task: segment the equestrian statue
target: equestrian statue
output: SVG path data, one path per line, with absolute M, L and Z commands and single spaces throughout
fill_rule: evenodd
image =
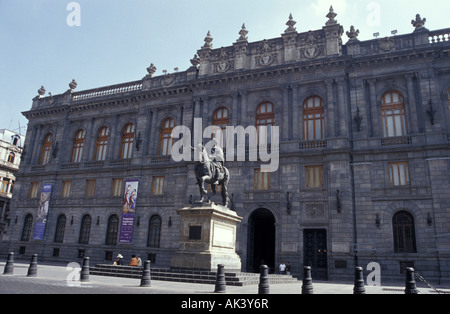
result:
M 211 155 L 208 151 L 208 148 L 202 144 L 198 144 L 195 148 L 191 147 L 197 155 L 197 162 L 194 170 L 196 175 L 197 183 L 199 187 L 201 199 L 198 203 L 211 203 L 211 199 L 216 195 L 216 190 L 217 186 L 221 186 L 222 204 L 225 207 L 229 207 L 228 188 L 228 184 L 230 176 L 229 171 L 224 165 L 224 157 L 223 150 L 217 145 L 217 141 L 213 140 L 214 146 L 210 149 Z M 210 195 L 205 187 L 205 183 L 211 185 L 212 195 Z

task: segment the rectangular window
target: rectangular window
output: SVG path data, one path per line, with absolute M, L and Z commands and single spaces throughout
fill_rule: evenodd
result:
M 121 178 L 114 178 L 112 181 L 112 183 L 111 196 L 116 197 L 121 197 L 123 193 L 123 179 Z
M 93 198 L 95 196 L 96 184 L 96 180 L 87 180 L 86 183 L 85 197 L 89 198 Z
M 261 172 L 260 169 L 255 169 L 254 172 L 254 189 L 258 191 L 261 191 L 270 189 L 270 173 L 268 172 Z
M 408 162 L 397 162 L 395 163 L 389 163 L 389 181 L 391 186 L 405 186 L 410 185 L 410 181 L 409 164 Z
M 28 198 L 33 199 L 38 197 L 38 192 L 40 184 L 39 182 L 32 182 L 30 186 L 28 197 Z
M 401 106 L 394 106 L 390 105 L 392 106 L 387 106 L 382 109 L 383 126 L 384 136 L 387 137 L 398 137 L 407 135 L 406 126 L 406 118 L 404 106 L 400 105 Z
M 165 177 L 153 177 L 152 190 L 152 194 L 155 195 L 164 195 L 164 189 Z
M 70 196 L 72 181 L 64 181 L 62 182 L 62 186 L 61 197 L 64 198 L 69 198 Z
M 324 184 L 323 181 L 323 166 L 321 165 L 317 165 L 315 166 L 305 166 L 305 187 L 308 188 L 323 188 Z

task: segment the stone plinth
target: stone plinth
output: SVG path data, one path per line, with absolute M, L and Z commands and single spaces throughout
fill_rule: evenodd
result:
M 171 258 L 171 268 L 182 269 L 190 269 L 216 271 L 218 264 L 224 264 L 227 271 L 232 270 L 241 271 L 241 261 L 235 250 L 236 238 L 236 225 L 244 219 L 238 216 L 235 212 L 219 205 L 207 205 L 195 204 L 177 211 L 181 218 L 181 228 L 180 245 L 179 249 Z

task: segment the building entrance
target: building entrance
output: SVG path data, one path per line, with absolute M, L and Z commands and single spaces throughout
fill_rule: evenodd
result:
M 258 209 L 253 212 L 249 219 L 248 236 L 248 241 L 247 272 L 260 272 L 260 265 L 267 265 L 272 273 L 276 271 L 275 266 L 275 218 L 269 210 L 265 209 Z
M 311 266 L 312 270 L 312 277 L 319 280 L 328 280 L 328 273 L 327 250 L 327 231 L 323 229 L 308 229 L 304 231 L 304 266 Z

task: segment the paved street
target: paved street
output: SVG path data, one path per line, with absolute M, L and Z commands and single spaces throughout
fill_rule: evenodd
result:
M 209 285 L 158 281 L 152 280 L 151 287 L 140 287 L 140 280 L 136 279 L 119 278 L 96 276 L 91 275 L 88 283 L 82 283 L 72 280 L 76 272 L 75 268 L 59 266 L 38 265 L 38 273 L 36 278 L 27 277 L 28 264 L 14 263 L 14 275 L 3 275 L 4 263 L 0 263 L 0 294 L 198 294 L 212 294 L 214 290 L 214 285 Z M 315 294 L 353 294 L 353 284 L 341 284 L 317 282 L 313 282 Z M 294 284 L 270 285 L 270 294 L 301 294 L 302 281 Z M 404 294 L 404 286 L 370 287 L 366 286 L 366 294 Z M 242 295 L 258 294 L 258 285 L 238 287 L 227 286 L 227 294 Z M 417 282 L 420 294 L 437 294 L 433 290 L 426 287 Z

